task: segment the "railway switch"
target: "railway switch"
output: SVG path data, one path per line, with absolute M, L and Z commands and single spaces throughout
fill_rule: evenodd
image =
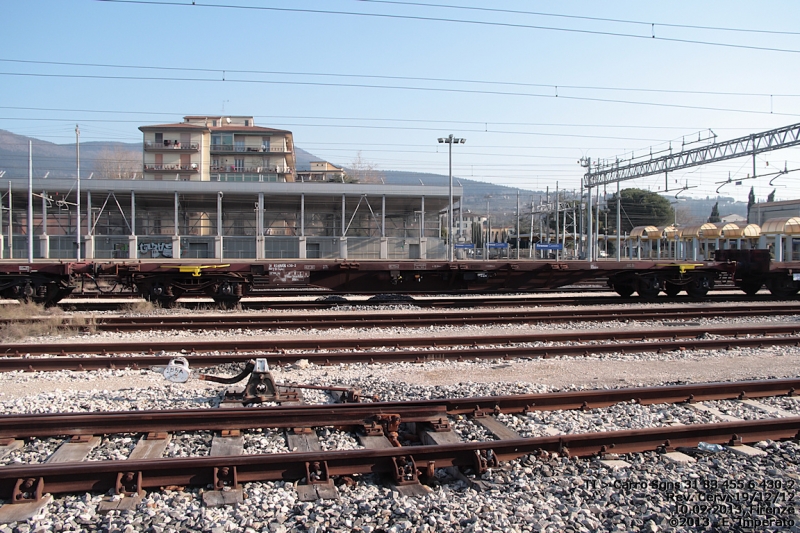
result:
M 330 386 L 302 385 L 297 384 L 281 385 L 276 383 L 270 371 L 267 359 L 263 358 L 257 358 L 247 362 L 243 370 L 235 376 L 216 376 L 208 374 L 198 374 L 194 376 L 201 380 L 210 381 L 230 385 L 238 383 L 248 378 L 247 382 L 243 388 L 227 390 L 224 395 L 223 403 L 239 403 L 246 405 L 269 402 L 283 403 L 301 401 L 300 389 L 313 389 L 325 391 L 331 395 L 336 403 L 358 403 L 361 399 L 361 391 L 358 389 Z M 169 381 L 175 383 L 184 383 L 193 377 L 193 372 L 189 367 L 188 359 L 182 357 L 175 357 L 166 365 L 152 366 L 151 370 L 161 373 Z

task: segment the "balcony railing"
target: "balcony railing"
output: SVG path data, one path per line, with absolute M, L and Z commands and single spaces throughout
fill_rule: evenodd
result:
M 191 151 L 198 151 L 200 147 L 199 143 L 186 142 L 182 143 L 180 141 L 172 140 L 164 140 L 163 142 L 159 143 L 151 141 L 145 141 L 144 146 L 145 150 L 150 151 L 172 150 Z
M 282 166 L 274 167 L 248 167 L 232 165 L 214 166 L 212 165 L 210 169 L 213 172 L 224 172 L 247 173 L 253 173 L 257 174 L 266 173 L 279 173 L 286 174 L 291 173 L 291 168 Z
M 194 163 L 186 165 L 178 164 L 144 164 L 144 172 L 178 171 L 187 172 L 198 172 L 199 170 L 198 164 Z
M 210 181 L 231 182 L 286 182 L 286 177 L 287 176 L 275 173 L 256 173 L 235 172 L 231 173 L 210 173 Z
M 215 152 L 224 152 L 247 153 L 283 153 L 288 151 L 284 147 L 280 146 L 232 144 L 220 144 L 216 143 L 211 145 L 210 151 Z

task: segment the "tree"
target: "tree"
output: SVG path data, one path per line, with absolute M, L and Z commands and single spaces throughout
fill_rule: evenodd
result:
M 634 227 L 650 225 L 657 226 L 670 224 L 674 219 L 674 211 L 668 200 L 659 194 L 645 190 L 632 188 L 620 191 L 621 229 L 622 233 L 629 233 Z M 611 218 L 616 216 L 617 195 L 615 192 L 608 202 L 609 225 L 611 223 Z
M 753 186 L 749 193 L 747 208 L 747 219 L 748 225 L 750 222 L 750 215 L 752 206 L 756 204 L 756 199 Z
M 383 173 L 375 169 L 374 164 L 363 159 L 361 152 L 360 150 L 356 157 L 352 162 L 344 178 L 346 183 L 382 183 Z
M 708 222 L 712 223 L 716 223 L 721 222 L 721 218 L 720 218 L 718 202 L 716 202 L 712 208 L 711 213 L 708 219 Z
M 774 202 L 775 200 L 776 189 L 772 189 L 774 190 L 768 195 L 767 202 Z
M 473 222 L 471 230 L 472 230 L 472 237 L 471 242 L 474 243 L 476 248 L 483 248 L 484 234 L 483 228 L 479 222 Z
M 134 179 L 134 175 L 142 173 L 142 161 L 140 153 L 124 149 L 118 146 L 102 149 L 97 155 L 94 166 L 94 172 L 102 179 Z

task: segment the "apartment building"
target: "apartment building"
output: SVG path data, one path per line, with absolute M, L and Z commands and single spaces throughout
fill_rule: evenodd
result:
M 141 126 L 139 130 L 143 132 L 143 179 L 154 180 L 248 182 L 295 182 L 295 157 L 292 133 L 288 131 L 256 126 L 252 116 L 185 116 L 183 122 L 179 123 Z

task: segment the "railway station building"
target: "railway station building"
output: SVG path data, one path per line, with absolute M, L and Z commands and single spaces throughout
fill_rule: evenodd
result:
M 33 178 L 33 195 L 29 195 L 28 175 L 6 176 L 0 183 L 4 189 L 0 246 L 3 258 L 28 258 L 28 219 L 33 220 L 33 258 L 74 260 L 80 235 L 81 258 L 88 260 L 117 259 L 199 259 L 213 261 L 273 259 L 445 259 L 447 254 L 446 225 L 449 194 L 448 187 L 347 183 L 345 170 L 325 162 L 314 162 L 309 169 L 297 169 L 292 132 L 257 126 L 251 116 L 186 116 L 181 123 L 142 126 L 142 172 L 134 179 L 87 179 L 85 170 L 79 184 L 76 178 Z M 453 188 L 454 205 L 460 205 L 461 187 Z M 28 208 L 29 196 L 33 197 L 32 213 Z

